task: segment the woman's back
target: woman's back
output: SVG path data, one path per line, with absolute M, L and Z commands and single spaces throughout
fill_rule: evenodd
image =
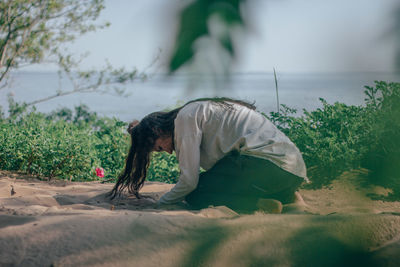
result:
M 193 149 L 193 144 L 197 142 L 200 146 L 200 165 L 206 170 L 210 168 L 220 159 L 233 150 L 239 151 L 241 154 L 263 158 L 269 160 L 284 169 L 298 176 L 305 178 L 306 174 L 305 166 L 299 151 L 293 143 L 267 119 L 259 113 L 244 106 L 229 102 L 229 106 L 209 101 L 196 101 L 188 104 L 180 110 L 175 120 L 175 147 L 179 161 L 186 159 L 180 159 L 179 155 L 181 150 Z M 182 142 L 184 139 L 193 141 Z M 194 149 L 192 153 L 196 153 Z M 188 154 L 187 150 L 184 154 Z

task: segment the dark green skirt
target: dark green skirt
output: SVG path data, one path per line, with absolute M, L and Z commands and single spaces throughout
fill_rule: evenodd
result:
M 207 208 L 211 205 L 215 206 L 224 205 L 238 212 L 251 212 L 257 209 L 257 201 L 261 198 L 270 198 L 278 200 L 285 204 L 290 203 L 294 201 L 294 193 L 304 180 L 304 179 L 285 171 L 268 160 L 240 154 L 236 152 L 232 152 L 220 160 L 209 170 L 200 174 L 199 181 L 196 189 L 185 197 L 186 202 L 195 209 Z

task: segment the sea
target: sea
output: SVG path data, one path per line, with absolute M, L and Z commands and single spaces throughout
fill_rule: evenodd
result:
M 216 76 L 193 74 L 179 74 L 175 75 L 155 74 L 149 75 L 146 80 L 136 80 L 123 86 L 127 96 L 119 96 L 112 91 L 100 93 L 77 93 L 52 99 L 35 105 L 36 110 L 47 113 L 64 107 L 71 108 L 84 104 L 88 106 L 90 110 L 96 112 L 101 116 L 114 117 L 126 122 L 136 119 L 141 119 L 147 114 L 155 111 L 166 110 L 179 106 L 190 100 L 205 97 L 227 97 L 244 100 L 254 103 L 259 111 L 266 113 L 277 110 L 278 102 L 298 110 L 297 115 L 301 115 L 304 109 L 311 111 L 323 106 L 318 98 L 323 98 L 329 103 L 341 102 L 350 105 L 363 105 L 365 101 L 364 86 L 374 86 L 374 81 L 400 82 L 400 73 L 370 72 L 330 73 L 277 73 L 277 89 L 273 72 L 270 73 L 235 73 L 228 76 Z M 7 87 L 0 89 L 0 102 L 3 112 L 7 116 L 8 104 L 8 95 L 12 95 L 15 101 L 29 103 L 56 94 L 57 90 L 71 90 L 73 85 L 64 78 L 60 79 L 56 72 L 16 72 L 11 75 L 9 83 Z

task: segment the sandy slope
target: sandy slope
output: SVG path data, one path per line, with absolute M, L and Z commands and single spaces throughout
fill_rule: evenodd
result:
M 224 207 L 209 208 L 201 211 L 190 211 L 174 206 L 156 209 L 150 198 L 156 199 L 172 186 L 160 183 L 147 183 L 142 191 L 144 199 L 127 198 L 112 202 L 104 196 L 113 185 L 97 183 L 42 182 L 31 178 L 18 179 L 22 176 L 0 171 L 0 266 L 191 266 L 400 266 L 400 203 L 376 201 L 366 197 L 366 193 L 387 194 L 382 188 L 359 189 L 357 185 L 357 173 L 347 174 L 328 189 L 300 191 L 307 203 L 306 207 L 284 207 L 286 213 L 275 215 L 258 212 L 251 215 L 239 215 Z M 12 186 L 16 193 L 11 195 Z

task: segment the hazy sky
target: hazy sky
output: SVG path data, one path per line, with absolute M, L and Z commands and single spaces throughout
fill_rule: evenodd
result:
M 399 4 L 399 0 L 248 0 L 245 12 L 250 26 L 239 47 L 239 59 L 234 71 L 251 72 L 271 72 L 273 67 L 285 72 L 334 72 L 357 71 L 393 71 L 395 49 L 394 40 L 388 33 L 393 21 L 393 9 Z M 135 66 L 141 69 L 148 65 L 161 49 L 161 59 L 158 63 L 158 71 L 164 71 L 166 58 L 174 39 L 176 12 L 173 2 L 183 3 L 183 0 L 108 0 L 100 21 L 111 21 L 111 27 L 82 37 L 69 47 L 73 53 L 91 52 L 89 58 L 83 63 L 83 67 L 101 66 L 106 58 L 115 66 Z

